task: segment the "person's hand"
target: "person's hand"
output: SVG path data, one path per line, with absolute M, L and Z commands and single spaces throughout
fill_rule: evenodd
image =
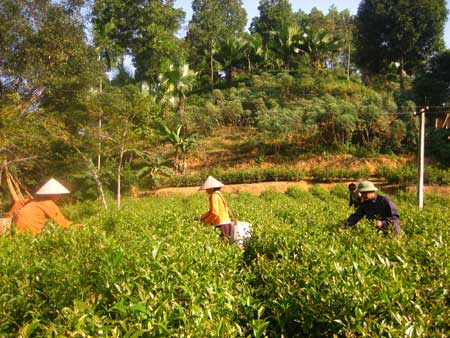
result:
M 383 222 L 379 220 L 375 222 L 377 223 L 375 224 L 377 228 L 381 228 L 379 229 L 383 228 Z
M 74 224 L 76 227 L 83 228 L 85 227 L 85 224 Z
M 200 216 L 194 216 L 194 221 L 198 222 L 202 221 L 201 220 Z
M 347 229 L 348 227 L 348 225 L 346 221 L 342 222 L 338 228 L 340 230 Z

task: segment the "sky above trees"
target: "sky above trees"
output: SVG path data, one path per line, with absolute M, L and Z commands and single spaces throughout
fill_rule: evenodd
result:
M 333 4 L 340 10 L 348 9 L 352 14 L 356 14 L 360 0 L 316 0 L 312 1 L 294 0 L 290 0 L 294 11 L 301 9 L 306 12 L 309 13 L 312 8 L 316 7 L 320 10 L 326 13 Z M 251 23 L 251 19 L 256 16 L 259 16 L 258 8 L 259 4 L 259 0 L 243 0 L 243 4 L 247 12 L 247 26 Z M 186 18 L 183 27 L 186 27 L 192 15 L 192 10 L 191 6 L 192 0 L 175 0 L 175 8 L 182 8 L 186 13 Z M 447 22 L 445 27 L 444 36 L 445 43 L 447 48 L 450 48 L 450 24 Z M 179 33 L 184 37 L 185 32 Z M 449 6 L 447 0 L 447 9 Z

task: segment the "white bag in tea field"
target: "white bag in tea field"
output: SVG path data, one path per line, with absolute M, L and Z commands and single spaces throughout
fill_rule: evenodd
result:
M 233 222 L 231 228 L 231 234 L 230 239 L 232 243 L 236 243 L 240 248 L 244 248 L 246 242 L 250 239 L 251 235 L 251 224 L 247 222 L 237 221 L 239 222 Z

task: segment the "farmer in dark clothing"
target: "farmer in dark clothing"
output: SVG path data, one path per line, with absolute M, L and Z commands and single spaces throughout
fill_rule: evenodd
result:
M 376 220 L 376 227 L 380 229 L 385 230 L 392 225 L 395 236 L 400 235 L 401 231 L 399 223 L 399 213 L 395 205 L 392 200 L 384 196 L 380 196 L 375 193 L 378 189 L 369 181 L 361 181 L 358 186 L 358 190 L 362 196 L 363 202 L 353 214 L 349 216 L 344 225 L 349 226 L 355 225 L 361 218 L 365 216 L 370 220 Z

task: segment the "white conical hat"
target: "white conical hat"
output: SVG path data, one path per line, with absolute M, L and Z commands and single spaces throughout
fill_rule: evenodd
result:
M 223 187 L 225 185 L 213 177 L 212 176 L 208 176 L 208 177 L 203 184 L 199 189 L 199 191 L 208 189 L 217 188 Z
M 36 195 L 51 195 L 62 194 L 66 194 L 70 193 L 63 185 L 53 178 L 51 178 L 48 182 L 43 185 L 36 193 Z

